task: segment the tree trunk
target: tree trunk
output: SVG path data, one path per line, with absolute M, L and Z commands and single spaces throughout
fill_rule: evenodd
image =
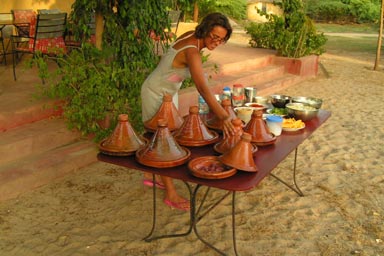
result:
M 101 50 L 102 48 L 102 38 L 104 27 L 103 17 L 101 13 L 99 12 L 97 12 L 95 18 L 95 23 L 96 29 L 95 34 L 96 40 L 95 45 L 97 49 Z
M 376 57 L 374 68 L 374 70 L 378 70 L 379 68 L 380 63 L 381 47 L 382 43 L 383 29 L 384 9 L 384 0 L 382 0 L 381 10 L 380 25 L 378 40 L 377 48 Z
M 197 0 L 194 2 L 194 6 L 193 19 L 194 22 L 198 22 L 199 9 L 198 6 Z

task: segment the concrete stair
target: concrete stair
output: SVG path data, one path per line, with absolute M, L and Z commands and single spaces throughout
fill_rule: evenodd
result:
M 211 89 L 216 94 L 221 94 L 223 87 L 227 86 L 231 87 L 235 84 L 241 84 L 245 87 L 253 87 L 257 88 L 257 95 L 265 96 L 277 93 L 292 85 L 300 82 L 316 73 L 311 67 L 304 72 L 296 69 L 302 69 L 301 65 L 307 65 L 307 63 L 302 64 L 301 61 L 298 61 L 299 67 L 291 72 L 293 63 L 288 62 L 281 58 L 276 58 L 276 52 L 268 49 L 240 48 L 237 46 L 228 44 L 218 48 L 214 51 L 209 53 L 209 60 L 207 64 L 209 72 L 207 72 Z M 189 113 L 189 106 L 197 104 L 198 93 L 195 88 L 188 88 L 179 92 L 179 109 L 183 116 Z M 212 71 L 212 66 L 218 66 L 218 70 Z
M 82 139 L 79 133 L 75 131 L 69 131 L 61 115 L 60 102 L 47 99 L 37 99 L 32 96 L 36 91 L 35 85 L 40 82 L 35 69 L 25 70 L 19 63 L 18 70 L 18 81 L 13 81 L 12 65 L 0 66 L 0 201 L 9 199 L 48 183 L 55 179 L 95 162 L 98 151 L 97 145 L 90 140 Z M 211 72 L 210 86 L 214 93 L 221 93 L 223 87 L 237 83 L 258 88 L 258 95 L 268 95 L 277 92 L 306 78 L 301 76 L 286 73 L 287 67 L 280 63 L 275 63 L 275 51 L 248 48 L 227 44 L 210 53 L 209 62 L 219 66 L 219 72 Z M 197 92 L 195 88 L 189 88 L 179 92 L 179 109 L 182 114 L 188 114 L 189 106 L 197 104 Z
M 29 70 L 18 64 L 18 80 L 13 82 L 12 65 L 0 66 L 0 118 L 0 201 L 10 199 L 39 187 L 67 174 L 97 161 L 96 157 L 98 150 L 96 144 L 89 140 L 82 139 L 79 132 L 69 130 L 61 114 L 60 102 L 47 98 L 35 98 L 36 86 L 40 82 L 35 69 Z

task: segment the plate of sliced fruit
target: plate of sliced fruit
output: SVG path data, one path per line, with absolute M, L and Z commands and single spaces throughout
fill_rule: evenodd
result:
M 301 130 L 305 128 L 305 123 L 301 120 L 297 120 L 294 118 L 284 118 L 283 120 L 282 129 L 283 131 L 288 132 L 295 132 Z

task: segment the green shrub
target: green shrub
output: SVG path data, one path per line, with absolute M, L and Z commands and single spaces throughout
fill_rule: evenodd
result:
M 361 23 L 372 22 L 378 22 L 380 16 L 381 0 L 324 0 L 320 1 L 316 0 L 306 0 L 306 6 L 308 15 L 312 18 L 317 21 L 326 22 L 334 22 L 338 23 L 355 22 Z
M 320 55 L 325 51 L 324 46 L 326 42 L 326 37 L 321 33 L 317 33 L 314 25 L 311 19 L 305 15 L 304 9 L 300 0 L 284 0 L 280 3 L 275 3 L 282 8 L 283 12 L 282 16 L 264 13 L 260 10 L 257 11 L 268 18 L 268 22 L 259 24 L 253 23 L 246 26 L 246 31 L 251 37 L 250 43 L 252 47 L 268 48 L 277 50 L 278 55 L 289 57 L 297 58 L 313 54 Z

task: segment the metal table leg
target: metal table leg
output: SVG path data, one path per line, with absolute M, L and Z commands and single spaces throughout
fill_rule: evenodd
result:
M 156 217 L 157 213 L 156 202 L 156 186 L 154 185 L 153 187 L 153 212 L 152 227 L 150 232 L 147 236 L 143 238 L 144 241 L 149 242 L 153 241 L 154 240 L 165 238 L 178 237 L 182 236 L 186 236 L 190 234 L 192 230 L 192 217 L 193 219 L 192 213 L 192 209 L 190 212 L 191 217 L 190 215 L 191 222 L 190 220 L 189 228 L 186 232 L 182 233 L 169 234 L 158 236 L 153 236 L 154 231 L 156 227 Z M 186 185 L 188 189 L 191 198 L 192 193 L 192 189 L 188 183 L 184 182 Z M 153 183 L 153 184 L 155 184 L 156 180 L 155 179 L 155 174 L 152 175 Z M 193 206 L 191 204 L 191 210 Z
M 297 184 L 296 179 L 296 170 L 297 158 L 298 148 L 296 148 L 295 151 L 294 159 L 293 174 L 293 180 L 294 186 L 291 185 L 286 182 L 277 176 L 272 173 L 270 173 L 270 175 L 289 188 L 295 192 L 300 196 L 304 196 L 304 194 L 301 190 Z
M 152 227 L 150 232 L 143 240 L 150 242 L 159 239 L 177 237 L 186 236 L 190 234 L 192 230 L 193 230 L 199 240 L 207 246 L 215 251 L 221 255 L 226 255 L 226 254 L 214 246 L 203 238 L 198 232 L 197 223 L 212 210 L 217 207 L 220 203 L 232 193 L 232 230 L 233 246 L 235 255 L 238 255 L 237 251 L 236 242 L 236 236 L 235 209 L 235 191 L 229 191 L 211 205 L 206 208 L 203 213 L 203 206 L 210 191 L 210 188 L 208 187 L 201 201 L 199 206 L 197 208 L 197 196 L 199 189 L 203 186 L 197 185 L 193 192 L 191 186 L 186 182 L 184 182 L 187 187 L 190 194 L 190 222 L 188 230 L 186 232 L 182 233 L 169 234 L 157 236 L 153 236 L 154 231 L 156 227 L 156 216 L 157 212 L 156 203 L 156 186 L 153 186 L 153 212 Z M 153 181 L 155 184 L 155 175 L 153 175 Z

